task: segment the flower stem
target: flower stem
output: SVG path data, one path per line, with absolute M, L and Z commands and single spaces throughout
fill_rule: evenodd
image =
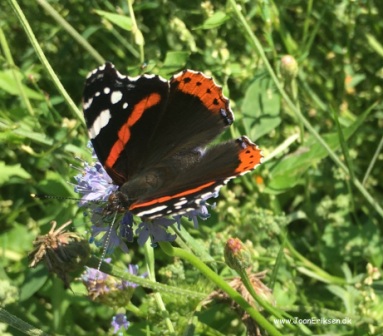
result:
M 156 282 L 154 264 L 154 255 L 153 248 L 150 244 L 149 239 L 144 246 L 144 251 L 147 269 L 148 277 L 151 281 Z M 167 310 L 162 298 L 161 294 L 157 291 L 154 295 L 154 296 L 157 306 L 161 312 L 161 314 L 164 318 L 167 327 L 169 332 L 171 335 L 175 335 L 175 330 L 171 321 L 169 317 L 169 313 Z
M 281 336 L 281 334 L 275 327 L 271 325 L 269 321 L 262 315 L 252 306 L 236 291 L 231 287 L 217 274 L 210 269 L 210 268 L 194 255 L 182 249 L 173 247 L 169 242 L 160 242 L 159 244 L 164 253 L 170 256 L 175 257 L 179 257 L 188 261 L 194 266 L 203 274 L 209 279 L 213 282 L 222 290 L 245 311 L 257 322 L 260 327 L 267 331 L 269 335 L 274 336 Z
M 342 278 L 334 276 L 329 274 L 306 258 L 297 251 L 293 246 L 290 241 L 286 239 L 286 247 L 294 258 L 301 261 L 305 267 L 309 269 L 318 276 L 317 279 L 319 279 L 324 282 L 332 284 L 336 284 L 342 286 L 347 284 L 347 282 Z
M 293 319 L 293 317 L 286 313 L 282 312 L 282 313 L 278 310 L 273 307 L 268 301 L 264 299 L 259 295 L 256 292 L 250 280 L 246 270 L 240 270 L 242 271 L 237 270 L 240 276 L 243 283 L 248 291 L 256 302 L 268 312 L 277 318 L 281 320 L 286 319 Z M 311 331 L 303 325 L 298 324 L 298 328 L 301 329 L 302 334 L 311 335 Z M 294 325 L 286 323 L 286 327 L 292 330 L 292 331 L 296 331 L 296 327 Z

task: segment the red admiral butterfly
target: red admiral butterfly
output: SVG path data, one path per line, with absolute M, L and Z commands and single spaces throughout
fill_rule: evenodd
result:
M 207 146 L 234 121 L 234 116 L 229 106 L 229 100 L 223 96 L 221 87 L 217 86 L 212 79 L 199 72 L 185 70 L 173 76 L 169 81 L 155 75 L 145 75 L 133 78 L 119 74 L 112 63 L 107 63 L 89 73 L 86 81 L 83 98 L 84 115 L 89 134 L 98 158 L 113 181 L 120 187 L 113 195 L 113 202 L 123 209 L 130 211 L 138 216 L 152 219 L 166 215 L 182 214 L 200 207 L 206 199 L 215 194 L 229 180 L 252 170 L 262 162 L 261 150 L 244 135 L 238 139 L 211 146 Z

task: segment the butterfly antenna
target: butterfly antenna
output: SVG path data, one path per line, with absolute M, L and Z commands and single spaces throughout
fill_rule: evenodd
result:
M 68 200 L 74 200 L 79 201 L 82 199 L 80 198 L 71 197 L 57 196 L 53 195 L 37 194 L 32 193 L 32 194 L 29 195 L 33 198 L 46 199 L 51 199 Z
M 105 259 L 110 242 L 110 238 L 112 233 L 112 231 L 116 222 L 117 214 L 117 212 L 115 212 L 114 215 L 112 222 L 112 223 L 105 239 L 103 247 L 103 250 L 97 270 L 100 271 L 100 270 L 102 263 Z
M 82 198 L 68 197 L 51 195 L 39 194 L 35 194 L 33 193 L 29 195 L 33 198 L 44 199 L 49 199 L 68 200 L 81 201 L 83 200 Z M 105 203 L 108 201 L 96 200 L 87 200 L 83 202 L 90 203 Z

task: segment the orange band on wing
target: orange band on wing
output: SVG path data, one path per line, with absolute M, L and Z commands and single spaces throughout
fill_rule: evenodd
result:
M 251 144 L 248 143 L 246 148 L 242 149 L 239 154 L 239 159 L 240 163 L 236 169 L 235 170 L 236 173 L 241 174 L 253 170 L 257 165 L 261 163 L 262 158 L 262 154 L 260 149 L 257 148 L 255 144 L 249 143 Z
M 145 111 L 149 108 L 159 103 L 161 99 L 160 94 L 156 93 L 152 93 L 144 98 L 135 105 L 130 115 L 125 124 L 124 123 L 118 132 L 118 140 L 114 144 L 111 150 L 105 163 L 106 167 L 112 168 L 115 163 L 124 149 L 130 138 L 131 134 L 130 128 L 140 119 Z
M 207 77 L 201 73 L 197 73 L 189 71 L 186 71 L 181 75 L 172 79 L 172 82 L 178 83 L 177 89 L 184 93 L 192 95 L 198 97 L 203 104 L 208 109 L 213 113 L 220 113 L 221 109 L 225 110 L 228 109 L 228 99 L 223 96 L 221 87 L 215 84 L 215 83 L 212 79 Z
M 158 198 L 148 202 L 142 203 L 133 204 L 129 209 L 129 210 L 133 210 L 141 207 L 145 207 L 153 205 L 159 203 L 163 203 L 171 199 L 178 198 L 180 198 L 191 194 L 196 193 L 216 183 L 217 182 L 213 181 L 204 184 L 200 186 L 193 189 L 190 189 L 180 193 L 170 196 L 166 196 Z

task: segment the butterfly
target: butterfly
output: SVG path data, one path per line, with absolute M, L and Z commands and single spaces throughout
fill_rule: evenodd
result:
M 253 170 L 261 163 L 263 158 L 261 150 L 245 136 L 219 144 L 211 145 L 214 139 L 233 123 L 234 117 L 227 98 L 223 95 L 222 90 L 213 80 L 202 73 L 191 70 L 186 70 L 174 75 L 168 80 L 156 75 L 146 75 L 131 77 L 120 74 L 111 63 L 106 63 L 87 75 L 83 97 L 83 108 L 87 129 L 97 157 L 113 181 L 120 188 L 111 195 L 111 202 L 122 209 L 127 210 L 140 217 L 151 219 L 169 215 L 183 214 L 201 207 L 208 198 L 216 195 L 221 187 L 226 184 L 229 180 Z

